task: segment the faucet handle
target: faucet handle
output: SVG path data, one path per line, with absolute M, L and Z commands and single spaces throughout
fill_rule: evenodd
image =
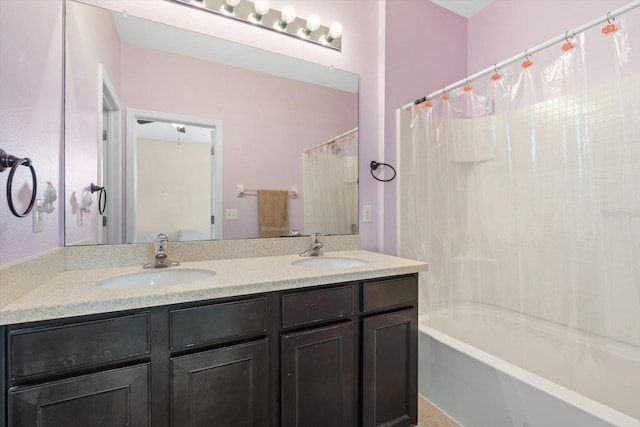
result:
M 319 237 L 323 234 L 316 232 L 311 234 L 311 238 L 313 243 L 319 243 Z
M 157 253 L 159 252 L 163 252 L 165 251 L 165 247 L 168 242 L 168 237 L 165 233 L 161 233 L 156 237 L 155 244 L 155 249 Z

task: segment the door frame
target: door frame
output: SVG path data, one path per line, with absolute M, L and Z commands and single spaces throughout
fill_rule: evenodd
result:
M 97 185 L 105 187 L 106 191 L 106 213 L 107 221 L 106 234 L 99 217 L 97 227 L 97 239 L 99 244 L 105 243 L 114 244 L 123 243 L 123 223 L 122 218 L 123 214 L 122 179 L 123 172 L 122 125 L 122 106 L 115 88 L 111 81 L 103 64 L 98 65 L 98 85 L 100 109 L 103 113 L 98 116 L 98 139 L 100 148 L 98 152 L 98 168 Z M 104 155 L 103 146 L 103 130 L 107 130 L 107 156 Z M 107 181 L 103 182 L 103 170 L 106 164 L 107 169 Z M 106 125 L 104 121 L 104 115 L 108 116 Z
M 187 125 L 211 128 L 216 130 L 212 134 L 212 147 L 215 154 L 211 156 L 211 186 L 213 193 L 211 214 L 216 218 L 212 225 L 210 239 L 223 239 L 222 213 L 223 209 L 223 154 L 222 145 L 223 137 L 222 120 L 213 119 L 131 108 L 126 108 L 126 115 L 126 212 L 126 243 L 136 243 L 136 218 L 137 178 L 136 166 L 137 162 L 137 143 L 136 126 L 137 120 L 145 120 L 172 123 L 179 123 Z

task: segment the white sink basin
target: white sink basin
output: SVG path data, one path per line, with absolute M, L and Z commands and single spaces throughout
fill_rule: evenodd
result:
M 368 261 L 356 258 L 338 257 L 329 257 L 322 256 L 318 257 L 313 257 L 301 259 L 292 262 L 292 265 L 299 267 L 305 267 L 325 269 L 356 267 L 368 264 Z
M 158 287 L 179 284 L 183 284 L 212 277 L 215 273 L 214 271 L 197 269 L 176 269 L 174 270 L 151 270 L 143 272 L 127 274 L 113 277 L 97 282 L 96 286 L 106 289 L 129 289 L 151 287 Z

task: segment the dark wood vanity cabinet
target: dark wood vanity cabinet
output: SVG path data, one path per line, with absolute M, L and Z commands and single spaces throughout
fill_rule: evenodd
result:
M 149 403 L 151 398 L 149 361 L 143 359 L 150 354 L 149 329 L 149 313 L 139 313 L 107 318 L 94 318 L 79 322 L 46 323 L 33 325 L 20 325 L 6 328 L 6 380 L 8 387 L 5 404 L 7 425 L 15 427 L 39 426 L 43 427 L 118 426 L 149 426 Z
M 334 427 L 409 426 L 417 423 L 417 274 L 409 275 L 163 307 L 0 327 L 3 337 L 0 348 L 4 374 L 0 378 L 2 405 L 0 427 L 278 427 Z
M 355 410 L 357 403 L 357 362 L 354 358 L 358 347 L 355 340 L 357 328 L 356 300 L 357 286 L 353 283 L 322 288 L 293 291 L 282 295 L 281 350 L 281 427 L 322 427 L 326 426 L 349 427 L 357 425 L 357 414 Z
M 417 348 L 418 344 L 417 317 L 417 286 L 415 277 L 410 276 L 401 278 L 374 281 L 362 284 L 362 311 L 367 314 L 362 320 L 362 427 L 387 426 L 407 427 L 417 423 Z

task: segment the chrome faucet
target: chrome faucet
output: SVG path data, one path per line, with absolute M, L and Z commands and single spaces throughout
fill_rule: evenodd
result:
M 323 243 L 319 239 L 320 233 L 312 233 L 311 236 L 311 243 L 309 248 L 304 252 L 299 255 L 305 257 L 312 256 L 319 256 L 323 254 L 321 250 L 323 247 Z
M 155 241 L 155 255 L 154 260 L 150 263 L 144 265 L 143 268 L 147 269 L 152 268 L 164 268 L 174 266 L 178 266 L 179 262 L 171 261 L 170 260 L 166 252 L 166 250 L 168 243 L 168 237 L 164 233 L 160 233 L 157 237 Z

